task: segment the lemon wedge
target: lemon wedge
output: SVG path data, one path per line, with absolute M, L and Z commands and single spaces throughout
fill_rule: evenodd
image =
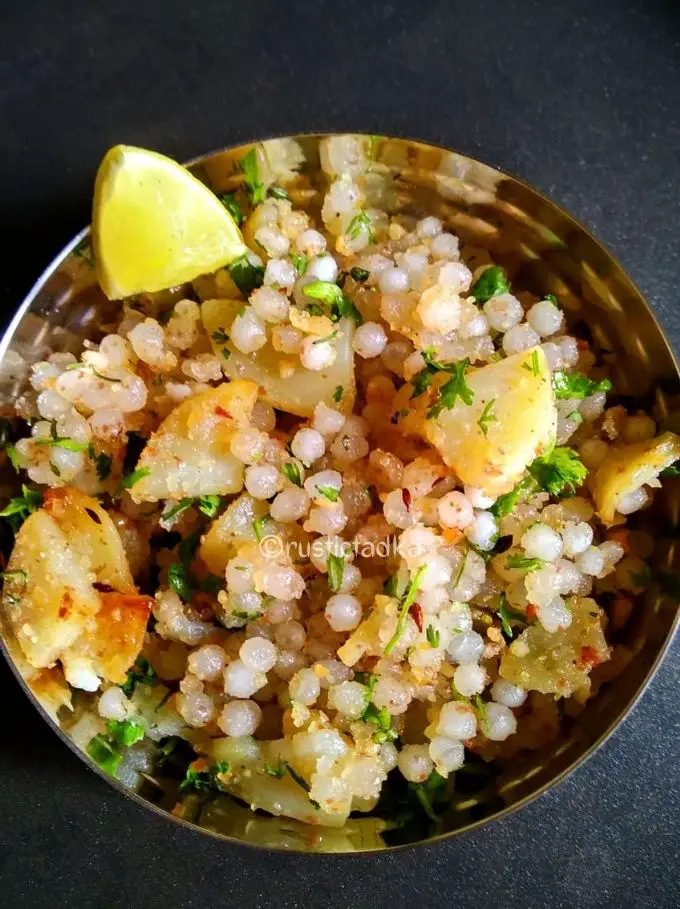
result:
M 232 217 L 216 196 L 187 170 L 172 159 L 149 150 L 117 144 L 103 158 L 96 176 L 93 209 L 93 242 L 99 282 L 108 299 L 120 299 L 142 292 L 153 292 L 181 284 L 227 265 L 247 251 L 242 236 Z

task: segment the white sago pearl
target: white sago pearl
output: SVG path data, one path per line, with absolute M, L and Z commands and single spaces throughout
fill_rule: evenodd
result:
M 360 356 L 365 359 L 369 359 L 379 356 L 383 351 L 387 343 L 387 336 L 383 327 L 379 323 L 373 322 L 365 322 L 355 331 L 352 342 L 353 349 Z
M 569 521 L 564 526 L 562 530 L 562 537 L 564 548 L 564 552 L 567 556 L 572 557 L 576 556 L 588 549 L 592 543 L 593 539 L 593 529 L 587 522 L 577 522 Z
M 306 706 L 310 706 L 315 703 L 320 694 L 321 688 L 319 678 L 312 669 L 306 668 L 297 672 L 290 681 L 289 685 L 290 699 Z
M 322 401 L 315 406 L 312 423 L 313 428 L 325 436 L 334 435 L 342 429 L 345 422 L 345 416 Z
M 447 262 L 440 268 L 437 280 L 440 285 L 449 287 L 459 293 L 468 292 L 472 278 L 472 274 L 468 268 L 461 262 Z M 467 322 L 472 315 L 481 317 L 485 328 L 485 332 L 488 331 L 488 321 L 485 315 L 469 303 Z
M 443 705 L 437 724 L 437 733 L 450 738 L 464 741 L 472 738 L 476 735 L 477 727 L 477 718 L 474 710 L 470 705 L 454 701 Z
M 405 561 L 409 571 L 413 572 L 421 567 L 424 562 L 435 554 L 442 542 L 440 537 L 430 528 L 420 525 L 406 529 L 400 537 L 397 550 Z
M 465 529 L 472 523 L 475 517 L 473 507 L 470 501 L 463 493 L 456 491 L 452 491 L 443 496 L 439 501 L 437 507 L 440 525 L 447 528 Z
M 403 530 L 408 528 L 415 524 L 418 519 L 418 510 L 412 505 L 407 506 L 404 499 L 404 493 L 402 489 L 396 489 L 388 493 L 383 504 L 383 513 L 386 521 L 393 526 Z
M 496 500 L 491 496 L 484 492 L 481 488 L 465 485 L 464 488 L 464 493 L 467 498 L 475 509 L 480 509 L 484 510 L 490 508 Z
M 324 438 L 317 430 L 309 428 L 303 428 L 297 431 L 291 442 L 291 450 L 294 456 L 298 458 L 307 466 L 322 457 L 325 452 L 326 447 Z
M 300 352 L 304 338 L 303 333 L 289 324 L 275 326 L 272 330 L 272 346 L 277 351 L 288 354 L 297 354 Z
M 188 670 L 201 681 L 217 681 L 221 676 L 224 670 L 226 657 L 225 652 L 222 648 L 217 645 L 210 644 L 199 648 L 190 654 L 188 660 Z
M 290 242 L 286 236 L 278 230 L 267 227 L 261 227 L 255 233 L 254 237 L 257 244 L 264 248 L 265 252 L 270 256 L 280 257 L 285 255 L 289 251 Z
M 219 726 L 226 735 L 231 737 L 250 736 L 254 734 L 261 720 L 262 710 L 256 702 L 251 700 L 231 701 L 225 705 L 217 721 Z
M 342 501 L 335 503 L 326 502 L 320 506 L 312 508 L 304 525 L 304 530 L 308 532 L 314 532 L 323 535 L 340 534 L 347 524 L 348 518 L 345 513 Z
M 54 389 L 45 389 L 38 395 L 37 402 L 38 409 L 42 417 L 49 420 L 57 420 L 66 416 L 72 411 L 72 404 Z
M 379 755 L 385 771 L 388 772 L 396 767 L 398 762 L 398 751 L 392 742 L 385 742 L 380 747 Z
M 275 521 L 283 523 L 290 523 L 298 520 L 306 514 L 309 508 L 310 502 L 310 498 L 306 491 L 297 487 L 289 487 L 278 494 L 271 504 L 270 510 L 271 516 Z
M 656 423 L 652 418 L 644 414 L 635 414 L 627 417 L 623 426 L 623 430 L 622 434 L 625 442 L 630 444 L 647 440 L 653 437 L 656 433 Z
M 253 498 L 263 500 L 268 499 L 275 495 L 279 490 L 282 484 L 282 476 L 278 470 L 272 465 L 261 465 L 257 466 L 250 466 L 246 469 L 244 481 L 246 489 Z
M 403 375 L 403 366 L 404 362 L 412 352 L 412 346 L 409 341 L 405 340 L 396 340 L 388 342 L 381 356 L 385 367 L 392 372 L 398 375 Z
M 599 548 L 591 545 L 584 551 L 577 555 L 575 562 L 577 569 L 587 575 L 597 576 L 602 572 L 604 565 L 604 557 Z
M 340 461 L 347 462 L 351 462 L 359 460 L 369 454 L 369 443 L 364 437 L 356 434 L 350 434 L 343 429 L 343 432 L 336 437 L 331 445 L 331 452 L 334 458 Z
M 258 317 L 265 322 L 274 323 L 284 322 L 288 318 L 289 310 L 289 301 L 283 294 L 269 287 L 263 286 L 252 293 L 249 302 Z
M 296 237 L 295 245 L 298 251 L 310 257 L 319 256 L 326 248 L 326 239 L 319 231 L 310 228 L 305 230 Z
M 297 272 L 293 264 L 286 259 L 271 258 L 267 263 L 265 270 L 263 281 L 265 286 L 289 290 L 293 287 L 298 276 Z
M 330 554 L 341 556 L 346 560 L 353 557 L 351 551 L 341 537 L 334 535 L 316 538 L 312 543 L 310 551 L 310 560 L 320 573 L 326 574 L 328 570 L 328 559 Z
M 510 293 L 504 293 L 491 297 L 483 306 L 483 311 L 487 318 L 490 328 L 500 332 L 506 332 L 520 323 L 524 315 L 522 306 L 519 300 Z
M 484 641 L 480 634 L 474 631 L 468 631 L 453 635 L 447 649 L 452 661 L 459 664 L 472 664 L 477 662 L 481 657 L 484 651 Z
M 561 535 L 546 524 L 537 523 L 528 528 L 523 535 L 520 542 L 525 551 L 527 557 L 540 559 L 544 561 L 553 561 L 562 555 L 563 547 Z
M 379 274 L 378 281 L 378 285 L 382 293 L 388 294 L 404 292 L 408 290 L 409 286 L 409 278 L 408 274 L 404 269 L 397 267 L 391 267 L 384 270 Z
M 51 462 L 60 473 L 62 480 L 71 479 L 84 468 L 84 453 L 71 451 L 58 447 L 53 447 L 49 454 L 49 458 Z
M 465 663 L 457 667 L 454 673 L 453 681 L 456 689 L 460 694 L 466 697 L 471 697 L 482 692 L 487 682 L 487 673 L 483 667 L 474 663 Z
M 245 627 L 245 631 L 246 639 L 261 637 L 272 641 L 274 634 L 273 628 L 269 625 L 266 619 L 262 618 L 262 619 L 249 621 Z
M 577 364 L 579 357 L 579 353 L 577 340 L 572 337 L 564 337 L 558 341 L 564 366 L 573 366 Z
M 177 705 L 178 711 L 190 726 L 197 728 L 203 727 L 211 722 L 215 716 L 215 707 L 213 701 L 207 694 L 200 692 L 194 692 L 186 694 L 179 693 L 177 697 Z
M 553 342 L 547 342 L 541 345 L 549 367 L 553 370 L 560 368 L 563 364 L 560 346 Z
M 598 392 L 582 400 L 579 411 L 583 419 L 591 422 L 599 418 L 604 411 L 606 403 L 606 392 Z
M 99 698 L 97 707 L 99 715 L 104 718 L 123 721 L 136 710 L 132 704 L 121 689 L 117 686 L 113 686 L 105 691 Z
M 495 518 L 489 511 L 479 511 L 475 513 L 474 521 L 465 529 L 465 534 L 468 540 L 474 545 L 487 552 L 492 549 L 498 537 L 498 526 Z
M 270 670 L 275 665 L 277 656 L 276 648 L 272 642 L 262 637 L 252 637 L 244 642 L 241 646 L 239 652 L 239 656 L 244 665 L 255 671 L 264 673 Z
M 262 348 L 267 341 L 267 337 L 264 325 L 251 307 L 246 307 L 234 320 L 231 327 L 230 338 L 235 347 L 243 353 L 252 353 Z
M 412 693 L 409 687 L 397 679 L 387 676 L 381 676 L 375 686 L 372 695 L 373 702 L 378 709 L 386 708 L 393 715 L 398 715 L 403 714 L 407 710 L 412 698 Z
M 491 702 L 485 703 L 485 718 L 483 724 L 483 731 L 486 737 L 492 741 L 503 741 L 516 732 L 517 726 L 517 720 L 509 707 L 499 703 Z
M 337 356 L 337 352 L 335 346 L 331 343 L 327 341 L 309 336 L 302 343 L 300 350 L 300 361 L 305 368 L 311 371 L 321 371 L 329 367 L 334 363 Z
M 442 555 L 436 555 L 428 556 L 423 572 L 420 576 L 420 590 L 427 591 L 449 583 L 452 577 L 452 567 L 451 562 Z
M 262 600 L 261 594 L 253 590 L 247 590 L 240 593 L 230 591 L 229 604 L 232 613 L 246 613 L 249 615 L 256 615 L 261 612 Z
M 265 685 L 267 681 L 266 675 L 255 670 L 244 664 L 242 660 L 238 659 L 228 665 L 224 672 L 224 689 L 226 694 L 238 698 L 250 698 L 257 690 Z
M 562 328 L 563 320 L 563 315 L 560 309 L 548 300 L 542 300 L 533 305 L 528 312 L 527 316 L 527 320 L 531 326 L 542 338 L 549 337 L 557 332 Z
M 457 329 L 460 323 L 461 311 L 461 301 L 457 293 L 450 288 L 437 285 L 423 292 L 416 307 L 416 312 L 425 328 L 438 333 L 447 334 Z
M 358 719 L 364 712 L 368 704 L 367 688 L 356 681 L 345 681 L 340 684 L 331 686 L 328 693 L 328 700 L 329 706 L 337 710 L 348 719 Z
M 353 673 L 352 669 L 344 665 L 341 661 L 333 659 L 321 660 L 314 664 L 315 671 L 319 677 L 322 689 L 327 689 L 333 685 L 337 685 L 343 682 L 351 680 Z
M 343 575 L 339 590 L 340 593 L 349 593 L 356 589 L 361 581 L 362 577 L 359 569 L 353 565 L 349 564 L 345 564 L 343 567 Z
M 426 253 L 416 252 L 411 250 L 404 253 L 402 257 L 394 256 L 399 261 L 400 265 L 406 269 L 411 277 L 418 276 L 426 270 L 428 265 L 428 257 Z
M 261 580 L 263 591 L 266 595 L 286 600 L 299 598 L 305 590 L 305 584 L 303 579 L 293 567 L 274 563 L 266 568 L 261 574 Z
M 328 469 L 316 473 L 308 477 L 304 483 L 304 488 L 309 495 L 318 503 L 329 502 L 328 496 L 321 492 L 319 488 L 324 488 L 327 490 L 336 490 L 338 493 L 342 487 L 342 476 L 338 471 L 334 470 Z
M 284 650 L 291 651 L 298 651 L 304 646 L 306 639 L 306 632 L 302 624 L 296 620 L 292 620 L 287 622 L 277 625 L 275 631 L 275 639 L 278 646 Z
M 583 580 L 583 576 L 574 563 L 566 559 L 560 559 L 555 564 L 557 580 L 557 591 L 561 594 L 566 594 L 576 592 L 580 589 Z
M 266 615 L 268 622 L 272 625 L 280 624 L 292 620 L 295 614 L 295 604 L 291 601 L 278 599 L 274 599 L 268 602 L 266 609 Z
M 559 588 L 559 579 L 552 565 L 548 565 L 535 571 L 529 572 L 525 577 L 525 582 L 526 593 L 529 601 L 537 606 L 548 603 L 555 595 Z
M 612 570 L 614 566 L 624 555 L 624 549 L 622 545 L 614 541 L 605 541 L 600 545 L 599 549 L 604 561 L 603 571 L 601 577 L 606 576 Z
M 525 323 L 511 328 L 503 337 L 502 346 L 504 351 L 508 356 L 536 346 L 540 340 L 538 335 L 531 326 Z
M 439 771 L 445 774 L 453 772 L 463 766 L 465 755 L 463 742 L 442 736 L 437 736 L 430 741 L 429 750 L 429 754 Z
M 436 259 L 445 259 L 456 258 L 459 253 L 459 241 L 457 237 L 449 233 L 444 232 L 433 238 L 431 245 L 431 250 L 432 256 Z M 463 266 L 468 271 L 467 267 Z
M 351 631 L 359 625 L 362 617 L 362 610 L 361 603 L 354 595 L 342 593 L 331 597 L 325 606 L 324 613 L 327 620 L 332 629 L 337 632 Z
M 262 459 L 265 448 L 266 436 L 257 429 L 250 427 L 245 427 L 237 431 L 232 438 L 230 444 L 230 451 L 237 459 L 246 464 L 252 464 Z
M 645 507 L 649 502 L 651 497 L 647 489 L 643 486 L 632 492 L 627 494 L 620 498 L 615 509 L 622 515 L 629 515 Z
M 310 262 L 305 273 L 305 277 L 327 282 L 334 283 L 338 274 L 338 266 L 332 255 L 322 255 Z
M 600 465 L 609 452 L 609 447 L 602 439 L 589 439 L 582 444 L 579 449 L 580 456 L 585 466 L 589 469 L 593 469 Z
M 521 706 L 527 699 L 528 693 L 525 689 L 499 677 L 494 683 L 491 689 L 491 694 L 494 701 L 509 708 L 516 708 Z
M 540 605 L 536 609 L 538 619 L 541 624 L 548 632 L 553 633 L 560 629 L 568 628 L 571 624 L 572 620 L 572 615 L 571 610 L 567 607 L 563 598 L 559 596 L 556 596 L 546 604 Z
M 442 232 L 442 222 L 437 218 L 433 216 L 427 216 L 419 221 L 416 228 L 416 234 L 421 239 L 433 238 Z
M 284 680 L 290 680 L 295 673 L 305 666 L 305 659 L 304 654 L 300 651 L 280 650 L 274 671 L 277 676 Z
M 417 783 L 422 783 L 429 777 L 434 767 L 432 759 L 430 758 L 428 746 L 424 745 L 405 745 L 399 754 L 398 759 L 398 766 L 400 771 L 407 781 Z
M 446 588 L 442 586 L 436 586 L 426 591 L 421 591 L 418 596 L 418 600 L 423 612 L 428 615 L 437 615 L 449 602 L 449 597 Z

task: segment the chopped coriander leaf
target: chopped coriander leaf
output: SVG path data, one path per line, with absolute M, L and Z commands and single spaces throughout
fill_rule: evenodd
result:
M 660 476 L 665 477 L 675 477 L 680 476 L 680 460 L 675 462 L 660 472 Z
M 369 276 L 369 271 L 354 265 L 350 270 L 350 275 L 356 282 L 361 283 L 365 282 Z
M 218 196 L 219 199 L 232 217 L 236 224 L 239 225 L 246 219 L 234 193 L 225 193 Z
M 277 779 L 281 779 L 286 771 L 287 764 L 288 763 L 279 758 L 276 765 L 265 762 L 264 767 L 265 771 L 269 776 Z
M 212 519 L 215 518 L 222 504 L 222 499 L 220 495 L 206 495 L 198 497 L 198 503 L 199 511 L 207 517 Z
M 201 531 L 199 530 L 186 537 L 180 544 L 178 548 L 178 553 L 182 564 L 187 566 L 187 569 L 193 560 L 200 541 Z
M 325 337 L 318 338 L 311 343 L 315 344 L 326 343 L 331 341 L 335 339 L 338 335 L 338 331 L 336 330 L 329 335 Z
M 190 601 L 192 597 L 192 590 L 189 578 L 189 572 L 186 564 L 174 563 L 168 567 L 168 587 L 172 590 L 184 601 Z
M 5 449 L 6 453 L 13 468 L 17 473 L 21 469 L 18 452 L 15 446 L 11 444 L 8 444 Z
M 257 156 L 256 148 L 252 148 L 244 157 L 240 163 L 240 168 L 244 176 L 244 182 L 251 197 L 254 206 L 264 201 L 265 197 L 265 189 L 264 185 L 259 179 Z
M 150 468 L 139 468 L 128 474 L 122 476 L 117 490 L 115 495 L 120 495 L 124 490 L 128 490 L 132 488 L 145 477 L 151 474 Z
M 565 492 L 572 492 L 585 481 L 587 470 L 574 450 L 566 447 L 556 447 L 548 454 L 534 460 L 528 469 L 530 474 L 541 488 L 553 495 L 557 496 Z
M 182 513 L 194 504 L 194 498 L 184 498 L 166 511 L 162 513 L 161 520 L 166 522 L 171 520 Z
M 276 186 L 272 186 L 267 190 L 267 195 L 272 198 L 283 200 L 290 201 L 290 197 L 288 193 L 282 188 Z
M 22 495 L 18 497 L 12 498 L 2 511 L 0 511 L 0 517 L 7 519 L 15 533 L 30 514 L 36 511 L 42 504 L 42 494 L 35 490 L 30 489 L 22 484 L 21 490 Z
M 427 412 L 427 418 L 436 418 L 445 409 L 452 409 L 458 397 L 468 406 L 472 404 L 474 399 L 474 393 L 465 380 L 465 371 L 469 368 L 470 362 L 469 357 L 446 368 L 451 372 L 452 378 L 440 388 L 437 399 Z
M 216 595 L 225 585 L 224 578 L 213 574 L 209 574 L 196 583 L 200 591 Z
M 510 640 L 512 640 L 514 633 L 510 622 L 518 623 L 522 625 L 526 625 L 527 621 L 524 615 L 510 608 L 506 604 L 506 599 L 505 594 L 501 594 L 498 610 L 498 614 L 501 621 L 501 627 L 504 635 Z
M 560 304 L 556 295 L 552 293 L 545 294 L 543 299 L 549 302 L 558 309 L 562 308 Z
M 488 715 L 487 711 L 486 706 L 480 695 L 476 695 L 474 699 L 475 709 L 478 715 L 481 726 L 488 726 Z
M 499 496 L 495 503 L 489 509 L 494 516 L 498 518 L 505 517 L 513 511 L 520 497 L 524 493 L 531 493 L 536 491 L 536 481 L 531 477 L 525 477 L 518 483 L 512 491 L 503 495 Z
M 112 457 L 104 452 L 99 452 L 95 458 L 95 466 L 97 475 L 99 480 L 102 481 L 106 480 L 110 476 L 112 469 Z
M 483 304 L 493 297 L 500 294 L 510 292 L 510 286 L 503 268 L 499 266 L 493 266 L 486 269 L 475 282 L 470 289 L 470 294 L 475 297 L 476 302 Z
M 440 641 L 440 631 L 432 625 L 428 625 L 426 632 L 426 638 L 428 642 L 434 648 L 438 648 Z
M 613 387 L 610 379 L 595 381 L 578 372 L 568 373 L 562 370 L 556 370 L 552 375 L 552 385 L 557 399 L 582 399 L 599 392 L 607 392 Z
M 56 436 L 54 437 L 33 439 L 34 444 L 44 446 L 50 446 L 62 448 L 69 451 L 76 452 L 80 452 L 86 450 L 90 447 L 90 443 L 77 441 L 66 437 L 60 437 Z
M 431 384 L 432 378 L 436 370 L 429 366 L 426 367 L 411 378 L 412 391 L 411 395 L 411 399 L 421 396 L 423 394 L 430 388 Z
M 369 243 L 374 243 L 376 239 L 371 220 L 366 211 L 362 210 L 357 215 L 352 218 L 346 231 L 346 236 L 351 240 L 356 240 L 363 230 L 366 232 Z
M 380 135 L 369 135 L 367 138 L 367 156 L 369 163 L 373 163 L 377 157 L 378 148 L 384 137 Z
M 294 485 L 300 487 L 302 486 L 302 477 L 300 467 L 298 463 L 294 461 L 283 463 L 280 468 L 280 471 L 285 478 Z
M 258 542 L 262 540 L 266 534 L 265 531 L 266 526 L 270 520 L 269 515 L 265 515 L 253 521 L 252 525 L 256 538 Z
M 368 694 L 370 695 L 378 682 L 379 678 L 376 674 L 367 672 L 356 671 L 354 675 L 354 680 L 365 686 L 368 690 Z
M 264 267 L 257 265 L 253 265 L 248 256 L 248 252 L 244 254 L 232 262 L 228 267 L 229 272 L 232 279 L 244 297 L 248 297 L 254 290 L 262 285 L 264 277 Z
M 539 558 L 523 557 L 519 555 L 512 555 L 507 558 L 506 563 L 506 567 L 509 569 L 517 569 L 524 570 L 528 572 L 536 570 L 540 568 L 544 565 L 544 560 Z
M 299 276 L 303 276 L 307 270 L 308 262 L 306 255 L 293 252 L 289 254 L 292 262 Z
M 325 315 L 325 314 L 322 308 L 316 304 L 311 304 L 307 307 L 307 311 L 311 314 L 309 315 L 321 316 Z
M 122 721 L 114 720 L 108 720 L 107 727 L 109 733 L 114 740 L 123 746 L 128 747 L 143 739 L 145 734 L 145 727 L 140 723 L 129 720 Z
M 205 766 L 205 760 L 194 761 L 187 770 L 185 778 L 180 785 L 180 792 L 192 789 L 201 792 L 210 793 L 222 791 L 224 787 L 217 777 L 218 774 L 226 774 L 229 770 L 229 763 L 224 761 L 218 761 L 215 766 L 204 770 L 200 769 L 196 769 L 195 764 L 200 767 Z
M 410 582 L 406 595 L 399 607 L 399 611 L 397 625 L 395 631 L 384 650 L 384 655 L 388 656 L 397 644 L 403 633 L 410 608 L 416 600 L 420 587 L 419 587 L 421 578 L 427 566 L 423 564 L 415 573 Z
M 345 296 L 337 284 L 330 282 L 317 280 L 303 287 L 303 295 L 319 301 L 330 307 L 330 316 L 333 321 L 338 321 L 342 318 L 352 318 L 358 326 L 363 322 L 363 318 L 354 305 Z
M 157 677 L 155 672 L 146 658 L 140 655 L 137 658 L 132 668 L 127 673 L 126 681 L 120 686 L 123 692 L 126 696 L 130 697 L 133 693 L 137 684 L 152 685 L 156 682 Z
M 338 385 L 334 390 L 333 394 L 333 398 L 334 402 L 339 403 L 342 401 L 344 394 L 344 388 L 342 385 Z
M 567 419 L 568 419 L 577 424 L 577 425 L 582 423 L 584 419 L 582 414 L 578 410 L 574 410 L 567 415 Z
M 489 424 L 498 421 L 496 416 L 493 415 L 491 411 L 495 402 L 495 398 L 487 402 L 478 421 L 477 421 L 484 438 L 488 435 Z
M 341 589 L 344 573 L 345 560 L 343 556 L 329 553 L 327 560 L 328 584 L 330 591 L 337 592 Z
M 123 754 L 119 747 L 116 743 L 110 742 L 104 735 L 96 735 L 90 741 L 87 746 L 86 751 L 95 763 L 99 767 L 110 776 L 114 776 L 122 760 Z
M 224 329 L 220 327 L 211 334 L 211 339 L 217 343 L 222 345 L 226 344 L 229 340 L 229 336 Z
M 534 349 L 530 360 L 522 364 L 523 368 L 531 372 L 534 376 L 538 376 L 540 372 L 540 364 L 539 360 L 538 351 Z
M 338 489 L 332 486 L 326 485 L 316 485 L 316 490 L 329 501 L 334 503 L 338 501 L 340 493 Z
M 291 777 L 308 795 L 311 790 L 311 787 L 309 783 L 290 766 L 290 764 L 286 763 L 286 768 Z M 310 802 L 316 810 L 320 809 L 319 803 L 310 797 Z

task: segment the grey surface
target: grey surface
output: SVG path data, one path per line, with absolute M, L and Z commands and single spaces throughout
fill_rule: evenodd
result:
M 0 152 L 3 232 L 2 301 L 6 318 L 52 255 L 87 221 L 92 177 L 103 150 L 118 141 L 147 145 L 182 159 L 254 136 L 329 128 L 407 135 L 456 147 L 527 180 L 576 215 L 615 253 L 655 306 L 676 346 L 680 347 L 678 236 L 680 232 L 680 23 L 677 3 L 611 0 L 399 3 L 175 3 L 123 0 L 102 4 L 24 1 L 4 10 L 0 38 Z M 0 764 L 0 902 L 9 907 L 218 907 L 379 907 L 422 906 L 657 907 L 678 905 L 679 649 L 677 642 L 650 689 L 619 733 L 565 784 L 516 815 L 444 845 L 378 858 L 307 858 L 264 855 L 222 845 L 170 826 L 118 796 L 81 764 L 32 711 L 6 667 L 0 666 L 0 687 L 4 704 Z

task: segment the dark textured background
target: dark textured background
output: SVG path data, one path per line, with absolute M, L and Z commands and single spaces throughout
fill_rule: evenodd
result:
M 678 237 L 680 233 L 680 14 L 676 0 L 536 0 L 383 2 L 219 2 L 24 0 L 3 6 L 0 22 L 0 175 L 3 240 L 0 282 L 3 316 L 7 317 L 53 254 L 87 221 L 92 177 L 105 148 L 120 141 L 148 146 L 182 159 L 253 137 L 329 128 L 406 135 L 455 147 L 525 179 L 575 214 L 615 253 L 654 305 L 678 349 L 680 342 Z M 676 644 L 642 702 L 611 741 L 563 785 L 517 815 L 441 846 L 378 858 L 306 858 L 259 854 L 216 843 L 171 826 L 123 799 L 84 767 L 39 720 L 3 664 L 0 673 L 3 706 L 0 754 L 0 904 L 9 907 L 282 907 L 450 906 L 567 907 L 669 907 L 679 905 L 678 682 L 680 647 Z

